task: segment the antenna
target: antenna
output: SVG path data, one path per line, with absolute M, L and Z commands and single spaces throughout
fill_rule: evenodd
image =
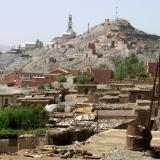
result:
M 118 7 L 119 9 L 118 4 L 118 0 L 116 0 L 116 19 L 118 19 Z
M 88 23 L 88 34 L 90 30 L 90 23 Z

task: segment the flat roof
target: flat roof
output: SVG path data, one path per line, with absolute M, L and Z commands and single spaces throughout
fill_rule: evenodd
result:
M 101 99 L 99 100 L 104 99 L 119 99 L 119 96 L 114 96 L 106 95 L 104 96 L 98 99 Z
M 103 103 L 97 104 L 99 103 L 95 104 L 95 108 L 104 110 L 107 109 L 105 110 L 112 109 L 128 109 L 126 110 L 131 109 L 132 109 L 138 106 L 136 103 L 113 103 L 115 104 L 111 103 L 109 104 L 108 102 L 107 104 Z
M 11 87 L 0 85 L 0 95 L 10 95 L 23 94 L 29 93 L 31 90 L 23 88 Z
M 94 86 L 92 87 L 96 86 L 95 87 L 98 85 L 94 84 L 76 84 L 76 86 Z
M 21 101 L 26 100 L 49 100 L 55 98 L 53 97 L 22 97 L 20 98 L 17 99 Z
M 42 102 L 48 103 L 50 101 L 48 100 L 23 100 L 20 102 L 26 102 L 37 103 L 41 102 L 44 103 Z

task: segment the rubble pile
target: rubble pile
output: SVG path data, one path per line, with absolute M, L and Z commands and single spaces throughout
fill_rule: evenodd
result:
M 49 157 L 55 157 L 66 158 L 70 158 L 85 157 L 83 158 L 88 157 L 92 157 L 92 153 L 91 153 L 86 150 L 81 148 L 80 145 L 78 145 L 74 147 L 60 147 L 52 145 L 47 145 L 45 146 L 44 146 L 40 148 L 33 150 L 22 150 L 17 153 L 18 155 L 22 155 L 26 157 L 36 158 Z M 102 157 L 97 157 L 95 158 L 99 159 Z
M 99 120 L 98 124 L 99 123 L 98 125 L 99 129 L 100 130 L 104 130 L 114 128 L 116 128 L 122 124 L 126 122 L 126 120 L 124 119 L 118 119 L 120 120 L 114 119 L 110 119 L 112 120 Z
M 91 121 L 85 121 L 73 122 L 76 124 L 73 124 L 73 126 L 78 127 L 82 128 L 81 127 L 91 128 L 97 131 L 97 130 L 100 131 L 106 130 L 108 129 L 115 128 L 122 124 L 126 122 L 126 120 L 124 119 L 109 119 L 105 120 Z
M 116 128 L 121 125 L 125 123 L 126 121 L 126 119 L 108 119 L 104 120 L 106 119 L 95 121 L 75 121 L 72 119 L 64 119 L 62 120 L 58 123 L 55 125 L 59 127 L 59 126 L 64 127 L 68 127 L 68 129 L 73 128 L 89 128 L 89 129 L 97 131 L 97 130 L 99 131 L 108 130 L 106 129 Z

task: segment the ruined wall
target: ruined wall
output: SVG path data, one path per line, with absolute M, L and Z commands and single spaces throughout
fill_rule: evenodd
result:
M 1 136 L 0 139 L 0 153 L 14 153 L 18 151 L 18 145 L 17 136 Z
M 19 135 L 18 142 L 18 150 L 27 149 L 36 149 L 36 136 L 34 135 L 21 135 L 20 137 Z
M 129 91 L 129 100 L 131 103 L 135 103 L 137 99 L 146 100 L 150 100 L 151 98 L 151 91 Z
M 36 149 L 36 147 L 41 146 L 47 145 L 47 139 L 46 135 L 29 135 L 25 134 L 27 135 L 22 135 L 18 137 L 16 136 L 7 136 L 9 137 L 1 136 L 0 139 L 0 153 L 14 153 L 18 151 L 18 150 L 27 149 Z
M 75 141 L 79 141 L 79 142 L 87 140 L 87 139 L 93 135 L 94 135 L 95 132 L 92 130 L 86 129 L 83 129 L 79 130 L 75 130 L 71 131 L 73 130 L 58 132 L 59 133 L 53 132 L 48 132 L 48 144 L 51 145 L 68 145 L 74 143 Z

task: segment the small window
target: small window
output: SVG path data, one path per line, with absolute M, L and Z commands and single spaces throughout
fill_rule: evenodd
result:
M 140 95 L 138 95 L 138 99 L 142 99 L 142 96 Z
M 88 94 L 88 89 L 86 87 L 85 91 L 85 95 Z

